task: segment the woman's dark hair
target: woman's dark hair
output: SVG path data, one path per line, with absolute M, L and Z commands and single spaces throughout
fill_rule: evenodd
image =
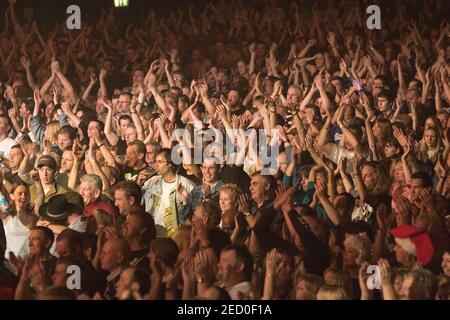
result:
M 10 194 L 13 194 L 17 188 L 21 186 L 25 187 L 27 191 L 29 196 L 30 196 L 30 193 L 29 186 L 23 182 L 17 182 L 13 184 L 11 190 L 10 189 Z M 15 215 L 17 213 L 16 210 L 15 205 L 13 200 L 7 199 L 11 206 L 11 207 L 13 210 L 11 211 L 11 215 Z M 28 203 L 27 208 L 28 211 L 32 211 L 32 207 L 30 205 L 30 203 Z
M 133 276 L 133 280 L 139 284 L 139 294 L 142 296 L 146 295 L 149 292 L 151 283 L 150 282 L 150 273 L 146 269 L 140 268 L 135 268 Z
M 420 171 L 415 173 L 414 173 L 411 178 L 414 179 L 420 179 L 422 182 L 424 188 L 431 188 L 433 187 L 433 183 L 431 177 L 425 172 Z
M 81 235 L 83 246 L 83 251 L 86 251 L 87 249 L 91 249 L 90 258 L 94 259 L 97 249 L 97 237 L 94 233 L 82 232 Z
M 157 238 L 151 242 L 150 246 L 150 250 L 158 256 L 164 264 L 172 268 L 175 266 L 179 252 L 178 246 L 175 241 L 170 238 Z

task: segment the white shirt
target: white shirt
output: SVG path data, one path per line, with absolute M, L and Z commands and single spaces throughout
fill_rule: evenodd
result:
M 24 226 L 20 220 L 18 214 L 8 217 L 6 222 L 4 223 L 4 227 L 7 245 L 5 256 L 6 259 L 9 259 L 9 252 L 13 252 L 16 257 L 19 257 L 22 248 L 27 242 L 30 231 L 26 226 Z
M 71 223 L 68 227 L 68 228 L 76 231 L 81 233 L 86 232 L 87 226 L 87 221 L 81 218 L 83 218 L 81 215 L 77 220 Z
M 347 150 L 345 147 L 339 145 L 333 144 L 331 144 L 332 146 L 330 153 L 327 156 L 327 158 L 334 162 L 334 163 L 338 165 L 339 163 L 344 157 L 347 158 L 347 164 L 346 173 L 352 176 L 353 178 L 353 173 L 354 167 L 356 164 L 356 160 L 355 153 L 356 152 Z M 366 160 L 370 160 L 370 152 L 364 153 L 364 157 Z
M 166 182 L 162 178 L 162 193 L 160 197 L 160 205 L 154 214 L 154 216 L 155 224 L 158 232 L 158 226 L 164 227 L 165 228 L 166 227 L 164 223 L 164 212 L 170 208 L 170 201 L 169 197 L 171 193 L 175 191 L 176 185 L 176 181 L 170 183 Z M 167 236 L 167 232 L 166 230 L 166 234 Z
M 12 147 L 18 144 L 15 140 L 8 137 L 7 138 L 0 142 L 0 157 L 3 156 L 3 158 L 9 159 L 11 147 Z
M 353 172 L 352 171 L 355 164 L 355 152 L 351 151 L 350 151 L 339 145 L 333 144 L 331 144 L 331 150 L 329 154 L 328 153 L 328 158 L 336 164 L 340 164 L 339 163 L 343 157 L 347 158 L 347 173 Z
M 240 300 L 240 294 L 241 294 L 245 297 L 249 297 L 250 299 L 254 299 L 255 295 L 254 294 L 254 290 L 252 285 L 251 282 L 247 281 L 243 281 L 231 287 L 225 289 L 228 293 L 230 296 L 232 300 Z

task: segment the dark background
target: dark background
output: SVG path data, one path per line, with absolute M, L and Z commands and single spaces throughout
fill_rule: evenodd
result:
M 15 7 L 15 12 L 20 22 L 22 22 L 23 12 L 23 8 L 33 8 L 34 14 L 34 18 L 38 21 L 39 25 L 48 28 L 53 28 L 56 22 L 64 21 L 69 16 L 66 12 L 67 7 L 71 5 L 78 5 L 81 10 L 82 21 L 86 21 L 90 23 L 97 21 L 100 17 L 101 7 L 111 8 L 114 7 L 114 0 L 17 0 Z M 197 7 L 203 7 L 203 4 L 209 2 L 217 2 L 219 1 L 197 0 L 129 0 L 130 4 L 128 8 L 119 8 L 115 9 L 126 22 L 130 21 L 137 23 L 146 19 L 150 9 L 155 10 L 157 14 L 163 15 L 179 7 L 186 7 L 193 3 Z M 4 22 L 4 13 L 9 4 L 7 0 L 0 0 L 0 28 L 3 28 Z

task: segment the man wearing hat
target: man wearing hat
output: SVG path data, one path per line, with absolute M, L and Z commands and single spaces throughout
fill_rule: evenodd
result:
M 400 226 L 390 231 L 390 232 L 395 238 L 396 245 L 394 250 L 395 250 L 396 259 L 399 263 L 408 268 L 411 269 L 416 262 L 423 266 L 429 265 L 434 255 L 434 246 L 428 233 L 420 231 L 409 225 L 400 225 Z
M 38 223 L 49 226 L 53 230 L 55 234 L 58 234 L 65 229 L 69 228 L 79 232 L 86 232 L 87 222 L 83 215 L 84 205 L 81 196 L 75 192 L 69 191 L 64 193 L 54 195 L 45 203 L 39 208 L 38 212 L 42 222 Z
M 48 228 L 53 232 L 55 240 L 58 235 L 68 228 L 82 232 L 86 230 L 87 224 L 86 222 L 82 223 L 79 218 L 82 217 L 84 206 L 78 203 L 80 201 L 76 197 L 77 193 L 70 191 L 63 193 L 54 195 L 49 198 L 48 201 L 41 206 L 38 211 L 40 218 L 37 224 L 40 226 L 44 226 Z M 50 250 L 51 254 L 56 254 L 56 241 L 54 241 Z
M 57 194 L 61 194 L 67 191 L 64 187 L 57 183 L 55 179 L 57 171 L 58 166 L 56 160 L 52 156 L 48 155 L 42 155 L 37 162 L 37 169 L 39 177 L 40 183 L 41 183 L 44 195 L 44 203 L 47 203 L 50 198 L 51 197 Z M 30 203 L 33 207 L 40 191 L 36 189 L 36 185 L 30 186 Z

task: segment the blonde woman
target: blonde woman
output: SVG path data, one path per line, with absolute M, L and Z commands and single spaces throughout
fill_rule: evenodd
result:
M 439 119 L 435 116 L 431 116 L 427 118 L 424 125 L 424 131 L 430 128 L 434 128 L 438 130 L 440 136 L 442 137 L 443 135 L 442 124 Z
M 379 197 L 390 193 L 391 185 L 390 178 L 388 174 L 380 162 L 372 161 L 364 164 L 360 170 L 358 163 L 354 168 L 355 183 L 356 189 L 360 197 L 360 201 L 366 203 L 374 208 L 378 205 L 379 201 Z
M 421 170 L 418 162 L 412 154 L 412 148 L 409 142 L 404 147 L 404 152 L 400 158 L 396 159 L 391 162 L 390 173 L 391 181 L 392 179 L 391 193 L 393 200 L 393 207 L 397 199 L 402 196 L 408 199 L 411 197 L 409 185 L 413 174 Z
M 324 281 L 326 285 L 332 285 L 344 287 L 350 289 L 351 286 L 350 281 L 348 277 L 345 273 L 344 270 L 336 268 L 331 268 L 326 269 L 323 274 L 324 276 Z
M 296 300 L 316 300 L 317 294 L 319 290 L 323 285 L 324 283 L 322 278 L 318 276 L 310 274 L 302 274 L 295 278 L 294 285 L 294 293 L 293 298 Z
M 57 142 L 58 131 L 60 127 L 59 121 L 45 121 L 45 123 L 41 114 L 41 108 L 40 108 L 42 100 L 39 93 L 38 88 L 34 92 L 34 99 L 35 105 L 30 123 L 30 128 L 33 135 L 37 142 L 39 142 L 41 151 L 47 151 L 47 154 L 51 152 L 53 148 L 58 145 Z M 65 121 L 61 121 L 61 125 L 65 125 L 68 123 Z M 48 115 L 44 111 L 44 116 Z
M 58 147 L 58 132 L 60 127 L 58 121 L 50 121 L 45 129 L 44 134 L 44 141 L 41 142 L 41 147 L 43 151 L 44 154 L 50 154 L 51 152 L 55 152 Z
M 347 292 L 343 287 L 339 286 L 335 286 L 325 285 L 320 288 L 317 294 L 317 300 L 350 300 L 349 296 Z
M 219 203 L 221 211 L 221 218 L 220 227 L 225 230 L 234 230 L 234 219 L 238 212 L 238 199 L 241 193 L 242 193 L 239 187 L 234 184 L 225 184 L 220 188 L 219 193 Z
M 443 149 L 443 145 L 441 137 L 437 128 L 433 127 L 429 127 L 425 129 L 425 130 L 422 138 L 420 142 L 415 146 L 414 153 L 419 161 L 426 163 L 430 163 L 434 165 Z

